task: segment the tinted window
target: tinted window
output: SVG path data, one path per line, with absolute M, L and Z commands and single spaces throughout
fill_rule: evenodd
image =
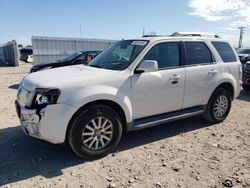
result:
M 179 66 L 180 64 L 180 59 L 179 48 L 178 43 L 172 42 L 170 43 L 161 43 L 156 45 L 148 52 L 144 58 L 144 60 L 155 60 L 158 62 L 158 66 L 160 69 L 163 68 Z
M 20 52 L 24 54 L 32 54 L 32 49 L 21 49 Z
M 186 63 L 188 65 L 199 64 L 203 64 L 212 63 L 213 61 L 213 57 L 210 51 L 206 45 L 202 42 L 187 42 L 185 43 L 186 53 L 187 60 Z
M 80 51 L 81 52 L 76 52 L 68 56 L 67 56 L 60 61 L 72 61 L 73 60 L 82 54 L 84 53 Z
M 80 56 L 76 59 L 80 61 L 85 61 L 86 59 L 86 54 L 84 54 Z
M 213 45 L 216 49 L 224 62 L 233 62 L 237 61 L 237 59 L 231 47 L 228 43 L 224 42 L 212 42 Z

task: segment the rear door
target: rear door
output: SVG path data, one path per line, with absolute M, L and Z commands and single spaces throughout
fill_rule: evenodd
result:
M 216 83 L 216 77 L 219 71 L 220 67 L 218 63 L 216 63 L 215 59 L 211 51 L 206 43 L 202 41 L 185 41 L 183 44 L 185 49 L 186 57 L 185 63 L 186 71 L 186 75 L 185 88 L 184 95 L 183 108 L 193 107 L 206 104 L 207 100 L 210 96 L 213 91 L 212 83 Z

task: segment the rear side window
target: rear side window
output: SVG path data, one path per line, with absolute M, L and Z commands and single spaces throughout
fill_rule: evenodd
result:
M 201 42 L 185 42 L 186 54 L 187 59 L 186 61 L 186 65 L 206 64 L 210 64 L 212 63 L 214 59 L 212 54 L 205 43 Z
M 230 45 L 226 42 L 219 42 L 217 41 L 215 42 L 216 41 L 212 42 L 213 45 L 216 49 L 221 57 L 221 58 L 225 63 L 230 62 L 236 62 L 237 60 L 237 59 Z

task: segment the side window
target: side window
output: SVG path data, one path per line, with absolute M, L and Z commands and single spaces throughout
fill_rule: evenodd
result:
M 212 63 L 214 60 L 212 53 L 210 51 L 205 43 L 201 42 L 185 42 L 186 56 L 187 60 L 186 61 L 186 65 L 206 64 Z
M 85 54 L 81 55 L 81 56 L 76 59 L 80 61 L 85 61 L 86 59 L 86 54 Z
M 144 60 L 155 60 L 159 63 L 158 64 L 159 69 L 162 69 L 170 67 L 175 67 L 180 65 L 180 61 L 179 46 L 177 42 L 169 42 L 167 43 L 161 43 L 156 45 L 152 48 L 149 51 L 149 52 L 145 55 Z
M 230 62 L 236 62 L 237 60 L 237 59 L 230 45 L 226 42 L 219 42 L 217 41 L 215 42 L 216 41 L 212 42 L 213 45 L 216 49 L 221 57 L 221 58 L 225 63 Z

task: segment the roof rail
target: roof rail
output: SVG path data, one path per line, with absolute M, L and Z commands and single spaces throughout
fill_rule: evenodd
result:
M 155 34 L 151 35 L 150 34 L 148 35 L 144 35 L 141 37 L 161 37 L 165 35 L 159 35 Z
M 195 32 L 175 32 L 171 35 L 169 35 L 173 37 L 184 36 L 200 37 L 207 37 L 220 38 L 219 36 L 213 33 L 196 32 Z

